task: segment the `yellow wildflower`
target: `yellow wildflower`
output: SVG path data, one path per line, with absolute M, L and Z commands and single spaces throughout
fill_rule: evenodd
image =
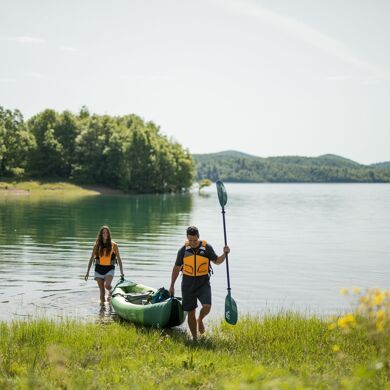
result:
M 377 332 L 381 332 L 380 333 L 384 331 L 384 327 L 385 323 L 384 321 L 377 321 L 376 324 L 376 328 Z
M 385 298 L 385 296 L 384 292 L 378 291 L 374 293 L 373 301 L 374 305 L 381 305 Z
M 337 323 L 340 328 L 347 328 L 349 325 L 354 326 L 356 322 L 355 317 L 354 318 L 353 314 L 348 314 L 343 317 L 339 318 Z
M 347 288 L 341 288 L 340 290 L 340 294 L 343 295 L 348 295 L 349 293 L 349 289 Z
M 356 294 L 360 294 L 361 293 L 361 289 L 358 287 L 354 287 L 353 289 L 353 293 Z
M 337 352 L 340 351 L 340 346 L 336 344 L 332 347 L 333 352 Z
M 384 310 L 381 310 L 381 309 L 376 312 L 376 317 L 378 321 L 380 320 L 384 320 L 385 318 L 386 312 L 385 314 Z

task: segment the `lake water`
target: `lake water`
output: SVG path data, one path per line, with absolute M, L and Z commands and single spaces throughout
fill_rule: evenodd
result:
M 230 260 L 232 292 L 241 313 L 261 313 L 288 310 L 319 314 L 339 313 L 349 308 L 349 301 L 338 294 L 341 287 L 390 287 L 390 184 L 232 184 L 226 183 L 229 198 L 226 210 L 228 239 L 231 250 Z M 154 287 L 169 286 L 171 270 L 178 250 L 185 240 L 185 228 L 191 224 L 198 226 L 202 237 L 220 254 L 223 246 L 222 216 L 215 189 L 213 185 L 201 196 L 197 194 L 154 196 L 91 196 L 79 198 L 38 198 L 2 196 L 0 200 L 0 320 L 27 318 L 31 316 L 69 317 L 88 320 L 99 317 L 98 289 L 92 277 L 87 283 L 83 279 L 98 229 L 103 224 L 108 224 L 122 255 L 126 278 Z M 212 282 L 214 319 L 222 315 L 226 288 L 226 270 L 224 265 L 214 267 Z M 102 315 L 109 317 L 110 311 L 108 306 Z M 180 279 L 175 288 L 180 294 Z

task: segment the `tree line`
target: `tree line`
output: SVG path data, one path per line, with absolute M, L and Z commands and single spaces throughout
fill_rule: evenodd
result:
M 194 163 L 189 152 L 176 142 L 170 140 L 160 132 L 159 127 L 152 122 L 146 122 L 136 115 L 115 116 L 91 114 L 84 106 L 77 115 L 68 111 L 60 112 L 50 109 L 42 111 L 26 121 L 19 110 L 9 110 L 0 106 L 0 178 L 36 178 L 69 180 L 85 184 L 98 184 L 133 192 L 155 193 L 176 192 L 187 189 L 192 185 L 194 177 Z
M 232 182 L 316 182 L 365 182 L 369 183 L 378 182 L 390 183 L 390 168 L 386 168 L 384 163 L 379 167 L 362 165 L 339 156 L 327 155 L 312 158 L 296 156 L 262 158 L 243 154 L 236 152 L 224 152 L 212 154 L 193 155 L 197 169 L 197 180 L 208 178 L 214 181 L 221 180 Z

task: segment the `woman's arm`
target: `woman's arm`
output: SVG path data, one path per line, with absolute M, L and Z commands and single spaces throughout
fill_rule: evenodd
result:
M 94 260 L 95 254 L 96 245 L 95 245 L 92 251 L 92 253 L 88 264 L 87 271 L 87 272 L 84 278 L 86 282 L 88 280 L 90 269 Z
M 115 243 L 115 247 L 114 250 L 117 257 L 118 264 L 120 268 L 121 277 L 125 276 L 124 275 L 122 262 L 119 252 L 118 246 Z

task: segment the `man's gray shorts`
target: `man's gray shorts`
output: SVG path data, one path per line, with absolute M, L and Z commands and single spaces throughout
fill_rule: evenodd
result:
M 207 283 L 195 289 L 188 288 L 184 289 L 182 287 L 182 305 L 184 311 L 190 311 L 195 309 L 198 307 L 197 300 L 199 300 L 202 304 L 206 304 L 211 305 L 212 300 L 211 287 L 209 283 Z

